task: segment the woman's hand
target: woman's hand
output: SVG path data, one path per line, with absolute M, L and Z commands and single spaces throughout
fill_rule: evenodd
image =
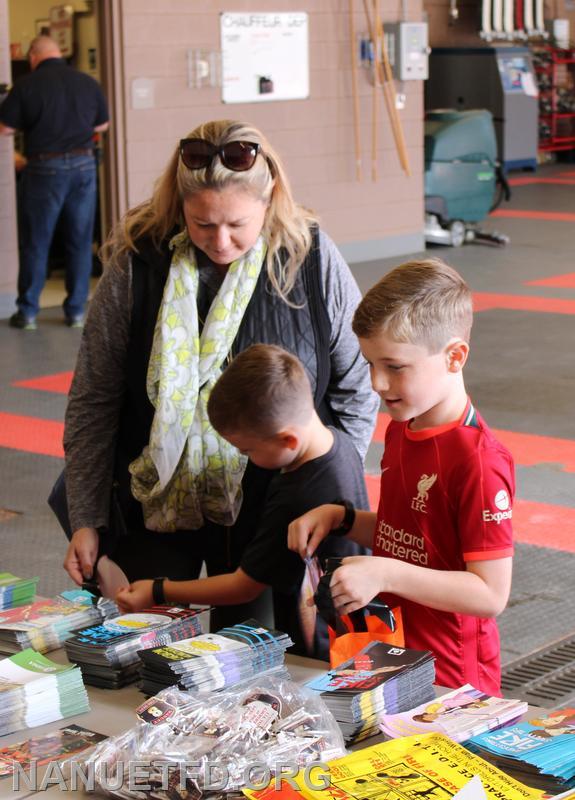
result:
M 368 605 L 370 601 L 385 589 L 385 569 L 390 559 L 371 556 L 352 556 L 344 559 L 341 567 L 334 571 L 330 584 L 331 593 L 335 608 L 342 614 L 347 614 Z
M 116 597 L 116 602 L 122 612 L 134 612 L 154 605 L 152 592 L 153 580 L 139 580 L 118 591 Z
M 310 511 L 293 521 L 288 528 L 288 548 L 293 551 L 298 552 L 303 559 L 313 555 L 321 541 L 334 529 L 341 525 L 346 510 L 342 505 L 330 504 L 325 504 Z
M 84 581 L 92 578 L 98 551 L 99 543 L 99 537 L 96 529 L 85 527 L 75 531 L 69 544 L 63 564 L 64 568 L 77 585 L 81 585 Z

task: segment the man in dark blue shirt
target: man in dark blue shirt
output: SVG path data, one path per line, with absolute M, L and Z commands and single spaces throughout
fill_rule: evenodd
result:
M 62 217 L 66 259 L 66 298 L 63 305 L 66 323 L 72 327 L 82 327 L 92 266 L 92 246 L 96 201 L 96 162 L 93 149 L 93 132 L 106 130 L 109 124 L 107 104 L 98 83 L 91 77 L 67 65 L 56 42 L 47 36 L 39 36 L 32 41 L 28 55 L 32 72 L 18 81 L 0 107 L 0 134 L 11 135 L 17 130 L 23 131 L 27 164 L 20 177 L 18 191 L 19 244 L 20 265 L 18 284 L 17 312 L 9 320 L 13 327 L 29 330 L 35 329 L 40 297 L 46 278 L 48 254 L 57 221 Z

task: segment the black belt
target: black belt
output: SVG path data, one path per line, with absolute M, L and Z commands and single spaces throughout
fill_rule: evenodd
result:
M 55 152 L 39 153 L 28 156 L 28 161 L 37 160 L 43 161 L 68 156 L 93 155 L 94 151 L 93 148 L 77 148 L 64 152 Z

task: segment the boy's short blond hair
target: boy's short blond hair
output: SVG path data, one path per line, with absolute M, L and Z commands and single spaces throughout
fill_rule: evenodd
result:
M 352 325 L 354 333 L 360 338 L 368 338 L 380 332 L 384 332 L 397 342 L 404 342 L 427 347 L 430 353 L 437 353 L 451 339 L 455 337 L 469 341 L 473 317 L 472 298 L 470 289 L 459 273 L 437 257 L 404 263 L 391 271 L 369 290 L 355 311 Z
M 256 344 L 237 355 L 222 374 L 212 389 L 208 402 L 208 414 L 212 425 L 221 434 L 241 432 L 263 438 L 271 437 L 289 425 L 303 425 L 310 421 L 314 409 L 314 405 L 310 382 L 302 364 L 295 356 L 275 345 Z

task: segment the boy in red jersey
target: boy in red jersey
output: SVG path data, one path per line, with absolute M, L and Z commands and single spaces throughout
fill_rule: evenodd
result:
M 437 683 L 454 688 L 467 683 L 489 694 L 500 694 L 500 649 L 496 617 L 506 607 L 511 585 L 513 544 L 511 523 L 514 488 L 514 469 L 511 454 L 496 440 L 467 397 L 462 371 L 468 356 L 472 314 L 471 291 L 460 275 L 437 258 L 406 263 L 391 271 L 368 292 L 355 312 L 353 327 L 370 368 L 372 384 L 384 402 L 391 417 L 385 440 L 378 514 L 348 508 L 345 514 L 342 506 L 327 504 L 309 512 L 289 525 L 288 546 L 303 556 L 310 555 L 331 530 L 347 525 L 349 539 L 373 548 L 373 556 L 348 557 L 332 577 L 331 588 L 335 606 L 344 614 L 364 606 L 377 595 L 391 606 L 401 606 L 407 647 L 431 650 L 436 657 Z

